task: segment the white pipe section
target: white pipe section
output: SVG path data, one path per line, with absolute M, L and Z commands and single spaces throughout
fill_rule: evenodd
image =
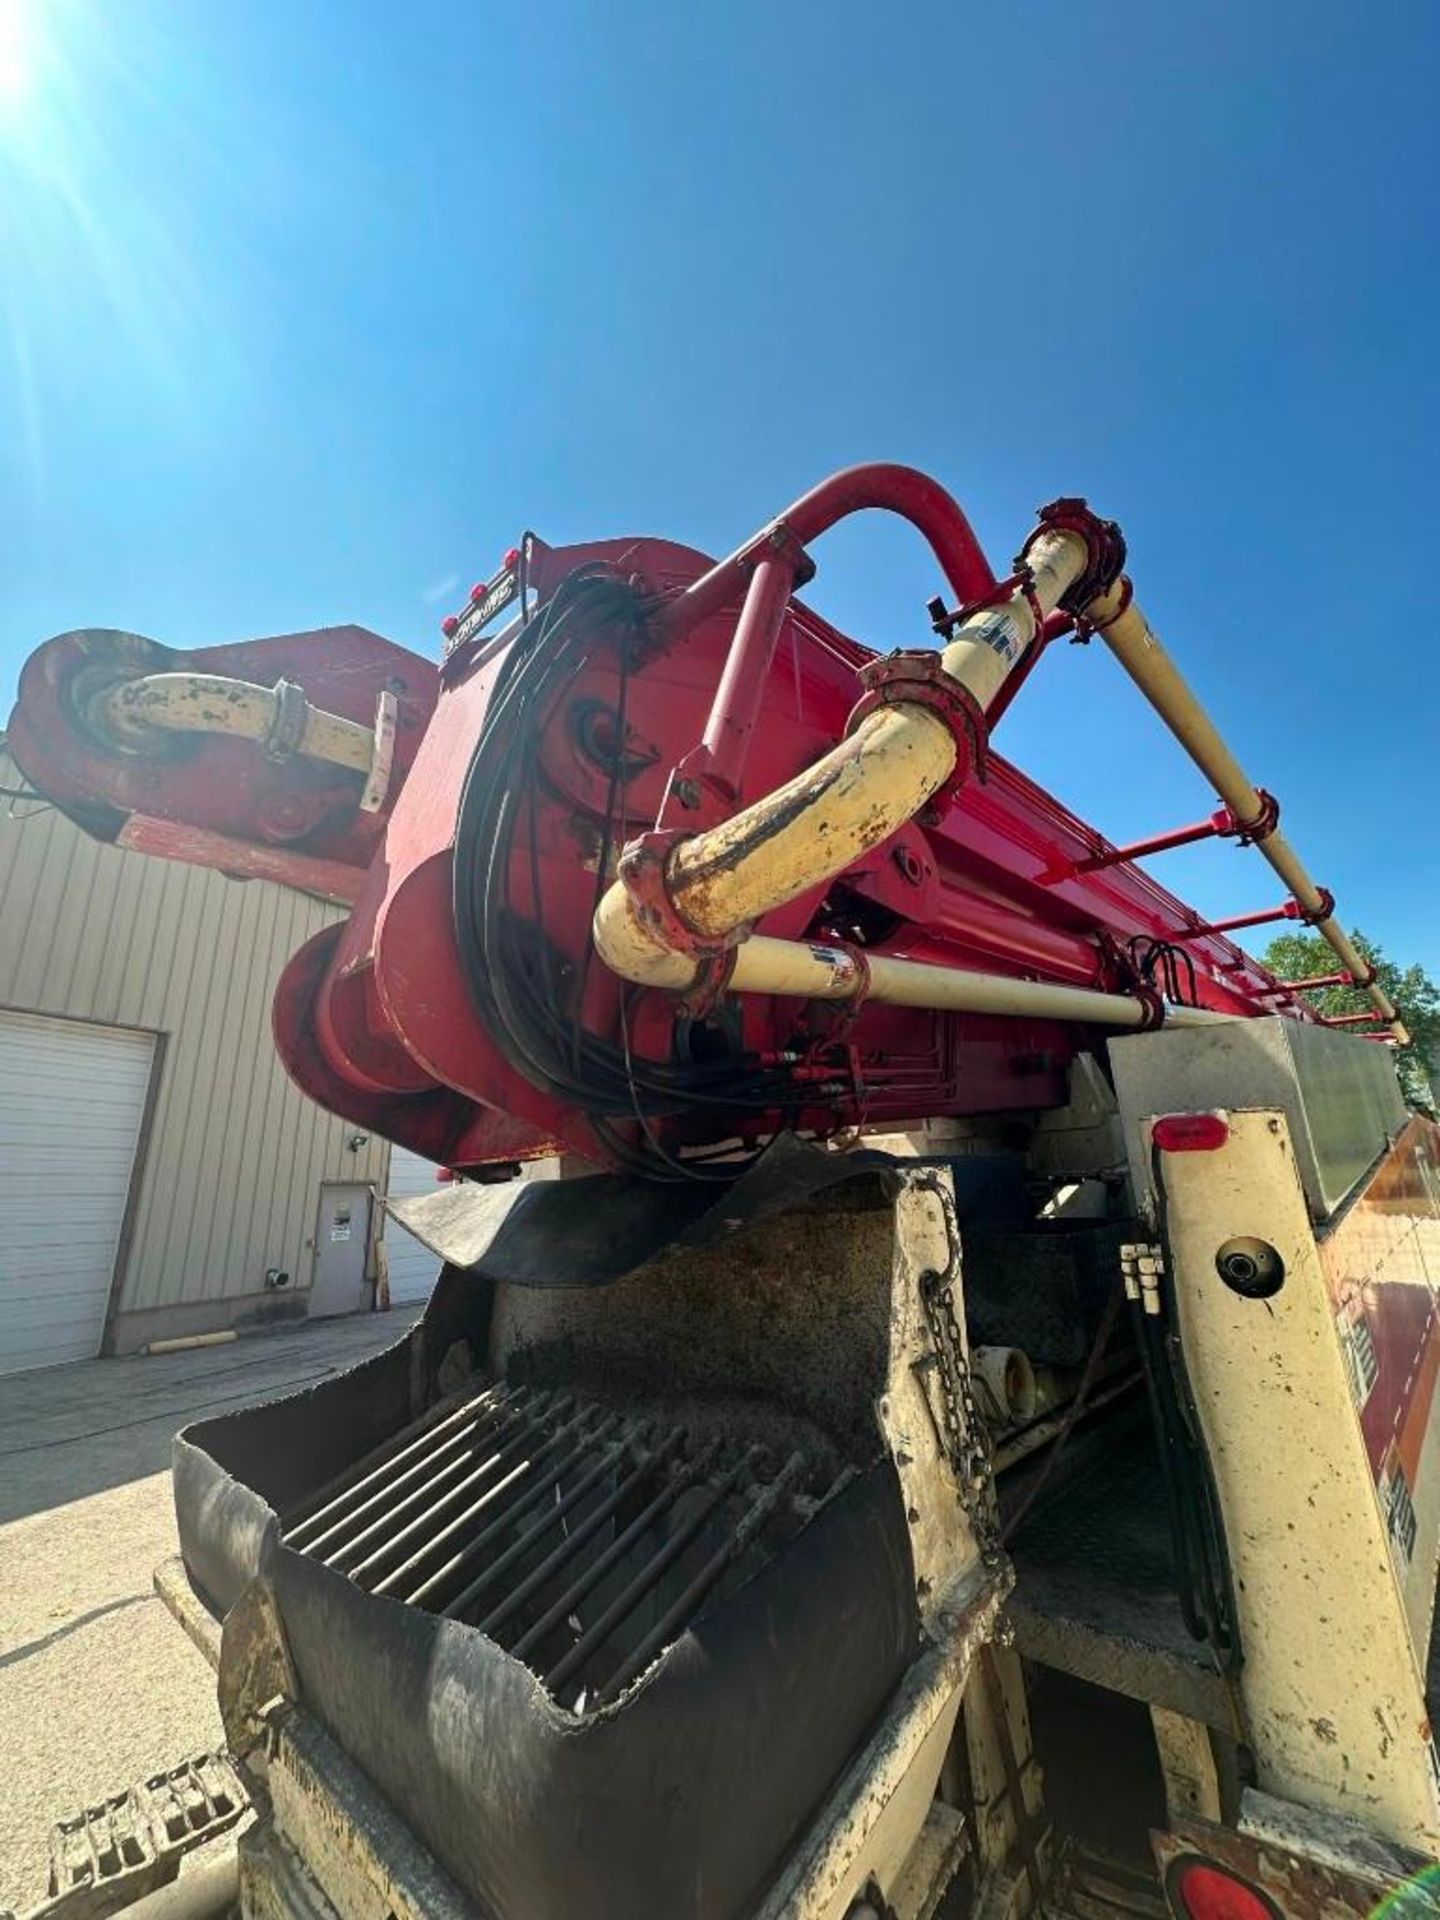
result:
M 1263 799 L 1223 740 L 1133 598 L 1126 604 L 1130 584 L 1123 580 L 1085 608 L 1085 618 L 1095 626 L 1120 663 L 1242 826 L 1259 822 L 1265 809 Z M 1254 844 L 1307 914 L 1321 914 L 1326 902 L 1293 848 L 1278 829 Z M 1331 915 L 1313 923 L 1349 973 L 1364 980 L 1370 967 Z M 1365 989 L 1380 1016 L 1390 1022 L 1394 1037 L 1405 1045 L 1410 1037 L 1392 1002 L 1377 984 Z
M 756 935 L 739 947 L 729 985 L 733 990 L 839 1002 L 861 996 L 868 962 L 869 998 L 889 1004 L 933 1010 L 1061 1020 L 1125 1028 L 1144 1024 L 1147 1008 L 1139 998 L 1055 984 L 1023 980 L 871 954 L 862 959 L 849 947 L 791 941 Z M 1207 1024 L 1230 1017 L 1199 1008 L 1166 1006 L 1165 1023 L 1173 1026 Z
M 876 710 L 813 767 L 718 826 L 677 843 L 665 878 L 670 900 L 683 921 L 706 940 L 719 941 L 836 874 L 899 830 L 944 783 L 955 767 L 956 747 L 946 723 L 923 705 L 899 702 Z M 985 709 L 1037 634 L 1031 600 L 1017 591 L 1009 599 L 975 613 L 960 626 L 940 657 L 945 670 Z M 682 991 L 696 980 L 698 963 L 669 949 L 619 881 L 603 897 L 593 923 L 597 951 L 614 972 L 642 984 Z M 1088 563 L 1085 542 L 1074 533 L 1046 531 L 1032 542 L 1027 557 L 1041 614 L 1051 612 Z
M 1027 1421 L 1034 1416 L 1037 1404 L 1036 1372 L 1022 1348 L 980 1345 L 971 1349 L 970 1358 L 972 1372 L 997 1416 L 990 1424 L 1004 1424 Z

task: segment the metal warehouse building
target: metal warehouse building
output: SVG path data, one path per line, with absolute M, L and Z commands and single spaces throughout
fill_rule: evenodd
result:
M 270 1002 L 281 967 L 298 946 L 338 915 L 333 907 L 292 892 L 97 844 L 42 801 L 13 796 L 24 784 L 8 756 L 0 758 L 0 941 L 0 1373 L 138 1348 L 155 1339 L 258 1324 L 276 1318 L 358 1311 L 372 1304 L 381 1214 L 374 1191 L 414 1191 L 434 1176 L 423 1162 L 391 1148 L 313 1105 L 288 1081 L 271 1045 Z M 393 1298 L 422 1298 L 435 1277 L 434 1259 L 392 1226 L 388 1240 Z

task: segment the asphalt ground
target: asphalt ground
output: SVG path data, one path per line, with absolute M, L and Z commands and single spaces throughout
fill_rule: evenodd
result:
M 22 1911 L 45 1893 L 49 1831 L 55 1821 L 222 1741 L 212 1671 L 152 1591 L 153 1568 L 177 1549 L 168 1477 L 172 1434 L 193 1419 L 275 1396 L 344 1369 L 404 1336 L 420 1309 L 313 1323 L 219 1346 L 162 1356 L 97 1361 L 0 1378 L 0 1907 Z

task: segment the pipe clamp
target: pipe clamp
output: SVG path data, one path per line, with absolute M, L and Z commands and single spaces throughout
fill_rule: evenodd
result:
M 1278 800 L 1263 788 L 1256 788 L 1262 806 L 1254 821 L 1242 823 L 1237 820 L 1228 831 L 1240 846 L 1257 844 L 1270 837 L 1277 830 L 1280 814 L 1280 806 Z
M 956 745 L 956 766 L 937 793 L 948 796 L 958 790 L 972 774 L 983 784 L 986 774 L 988 730 L 984 714 L 973 695 L 945 669 L 937 653 L 926 650 L 902 650 L 868 664 L 858 675 L 865 691 L 847 719 L 844 736 L 849 737 L 871 713 L 888 706 L 920 706 L 936 714 L 948 728 Z
M 1094 599 L 1109 591 L 1122 574 L 1126 557 L 1126 542 L 1117 522 L 1100 518 L 1082 497 L 1061 497 L 1039 508 L 1037 515 L 1038 525 L 1025 542 L 1016 566 L 1025 566 L 1031 546 L 1045 533 L 1067 532 L 1083 540 L 1089 557 L 1084 571 L 1060 597 L 1059 605 L 1066 611 L 1080 616 Z
M 263 742 L 264 757 L 274 761 L 284 761 L 294 756 L 299 750 L 304 736 L 309 704 L 301 685 L 281 677 L 273 687 L 274 715 Z
M 634 906 L 639 923 L 664 949 L 704 963 L 719 959 L 744 942 L 753 928 L 747 921 L 718 937 L 700 933 L 683 917 L 670 895 L 668 870 L 671 857 L 679 843 L 697 837 L 680 829 L 659 830 L 644 833 L 627 844 L 618 862 L 617 876 Z

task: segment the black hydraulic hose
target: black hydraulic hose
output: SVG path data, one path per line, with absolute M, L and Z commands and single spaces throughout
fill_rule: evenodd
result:
M 641 1060 L 632 1056 L 622 1007 L 622 1049 L 584 1028 L 580 1015 L 589 954 L 579 970 L 579 996 L 557 978 L 544 930 L 537 801 L 539 737 L 555 697 L 601 643 L 620 651 L 622 689 L 628 683 L 627 649 L 641 622 L 640 604 L 630 587 L 602 568 L 584 567 L 569 576 L 518 637 L 508 658 L 462 790 L 454 854 L 454 917 L 462 968 L 478 1015 L 512 1068 L 552 1097 L 581 1109 L 619 1164 L 655 1177 L 705 1178 L 705 1171 L 665 1154 L 648 1124 L 652 1118 L 727 1109 L 746 1114 L 781 1109 L 794 1099 L 794 1079 L 782 1069 L 761 1069 L 752 1056 L 708 1063 Z M 527 805 L 531 900 L 528 916 L 513 911 L 510 893 L 517 829 Z M 607 852 L 624 820 L 619 772 L 611 778 L 604 840 Z M 616 1123 L 636 1121 L 645 1145 L 635 1146 Z M 730 1163 L 723 1177 L 731 1180 L 741 1168 Z
M 1143 1300 L 1134 1303 L 1136 1336 L 1145 1371 L 1176 1561 L 1178 1595 L 1188 1632 L 1210 1643 L 1224 1671 L 1232 1671 L 1241 1658 L 1235 1631 L 1235 1607 L 1218 1495 L 1184 1359 L 1173 1276 L 1165 1188 L 1158 1150 L 1151 1149 L 1161 1257 L 1157 1282 L 1161 1313 L 1145 1313 Z
M 1136 1348 L 1141 1358 L 1170 1535 L 1176 1568 L 1177 1595 L 1187 1632 L 1197 1641 L 1208 1637 L 1196 1600 L 1196 1576 L 1191 1555 L 1185 1501 L 1165 1406 L 1164 1372 L 1157 1360 L 1150 1324 L 1154 1318 L 1145 1312 L 1143 1300 L 1131 1300 Z
M 1182 1426 L 1182 1445 L 1193 1488 L 1193 1505 L 1206 1582 L 1207 1610 L 1213 1623 L 1212 1644 L 1226 1671 L 1236 1669 L 1243 1658 L 1238 1636 L 1235 1596 L 1224 1532 L 1223 1511 L 1187 1368 L 1181 1336 L 1169 1231 L 1169 1213 L 1161 1151 L 1151 1142 L 1151 1169 L 1162 1255 L 1161 1288 L 1164 1327 L 1163 1354 L 1175 1409 Z

